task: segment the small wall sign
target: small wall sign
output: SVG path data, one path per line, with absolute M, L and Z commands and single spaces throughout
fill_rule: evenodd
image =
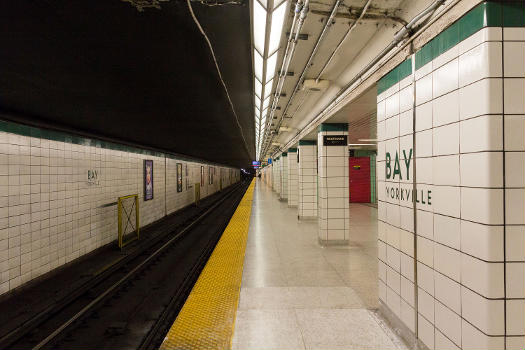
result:
M 346 135 L 324 135 L 323 138 L 323 145 L 326 146 L 345 146 L 348 144 Z
M 87 171 L 87 184 L 90 185 L 99 185 L 100 183 L 98 177 L 99 179 L 99 174 L 98 170 L 95 170 L 91 169 Z

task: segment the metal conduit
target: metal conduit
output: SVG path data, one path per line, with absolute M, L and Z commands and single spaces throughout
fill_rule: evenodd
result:
M 337 13 L 337 10 L 342 0 L 336 0 L 336 1 L 328 19 L 325 24 L 321 33 L 305 66 L 290 98 L 285 108 L 279 121 L 277 128 L 279 128 L 292 100 L 298 89 L 310 64 L 318 49 L 334 18 Z M 301 16 L 295 39 L 292 48 L 292 52 L 286 65 L 284 72 L 284 79 L 279 80 L 276 90 L 276 94 L 271 107 L 269 120 L 271 124 L 276 109 L 284 83 L 285 78 L 298 38 L 300 30 L 302 27 L 308 11 L 309 0 L 306 0 L 305 5 L 301 12 Z M 270 143 L 273 139 L 273 135 L 270 140 Z M 283 59 L 283 67 L 285 62 Z M 291 30 L 290 35 L 291 37 L 292 32 Z M 281 69 L 281 75 L 283 72 Z
M 265 133 L 270 132 L 270 126 L 278 101 L 279 100 L 290 63 L 294 54 L 296 45 L 299 39 L 300 31 L 303 25 L 308 12 L 310 0 L 306 0 L 303 5 L 302 0 L 298 0 L 295 11 L 291 29 L 290 30 L 289 38 L 285 52 L 277 86 L 276 87 L 276 92 L 270 109 L 269 116 L 267 119 L 267 126 Z M 297 17 L 300 12 L 299 19 L 296 29 L 295 38 L 293 32 L 294 28 L 297 21 Z M 266 153 L 266 146 L 265 151 Z
M 307 129 L 311 124 L 316 122 L 324 113 L 327 110 L 333 107 L 333 105 L 338 103 L 339 98 L 344 94 L 347 89 L 360 79 L 392 49 L 407 35 L 410 34 L 410 31 L 415 28 L 417 23 L 424 17 L 435 10 L 445 2 L 445 0 L 436 0 L 424 10 L 413 18 L 410 22 L 396 33 L 392 42 L 384 49 L 369 63 L 348 83 L 336 94 L 319 114 L 311 120 L 303 130 Z M 292 140 L 296 138 L 301 132 L 300 130 Z M 460 0 L 456 0 L 455 3 Z
M 345 35 L 342 39 L 338 44 L 321 70 L 318 75 L 316 79 L 317 83 L 319 81 L 320 77 L 325 70 L 331 62 L 333 58 L 336 54 L 342 45 L 346 40 L 357 25 L 358 23 L 364 16 L 367 11 L 370 4 L 372 0 L 368 0 L 364 7 L 363 8 L 359 17 L 358 18 L 352 25 L 345 34 Z
M 342 0 L 336 0 L 330 15 L 326 22 L 320 35 L 317 40 L 315 45 L 307 61 L 290 97 L 280 119 L 278 127 L 279 127 L 294 97 L 298 90 L 311 63 L 319 48 L 321 43 L 332 24 L 332 22 L 337 12 L 339 6 Z

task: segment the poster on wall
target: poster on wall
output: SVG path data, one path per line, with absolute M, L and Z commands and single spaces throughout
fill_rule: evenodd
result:
M 201 166 L 201 170 L 200 185 L 202 188 L 204 185 L 204 166 Z
M 188 166 L 189 165 L 185 164 L 185 175 L 186 191 L 189 187 L 188 174 Z
M 144 160 L 144 201 L 150 200 L 153 199 L 153 160 Z
M 177 163 L 176 174 L 177 172 L 177 192 L 182 192 L 182 163 Z
M 209 167 L 209 183 L 210 185 L 213 184 L 213 170 L 215 170 L 211 167 Z

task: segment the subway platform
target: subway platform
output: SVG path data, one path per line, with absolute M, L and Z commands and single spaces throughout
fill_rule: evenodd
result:
M 377 209 L 366 205 L 351 205 L 351 220 L 352 224 L 349 245 L 321 247 L 317 239 L 317 220 L 297 220 L 297 208 L 289 208 L 286 202 L 279 201 L 277 194 L 261 180 L 254 180 L 236 212 L 162 345 L 161 349 L 197 348 L 202 349 L 218 348 L 247 349 L 408 349 L 400 337 L 388 325 L 378 313 L 377 223 Z M 246 200 L 251 202 L 251 216 L 246 213 Z
M 297 209 L 288 207 L 287 202 L 281 202 L 269 186 L 258 180 L 255 190 L 244 265 L 242 284 L 233 340 L 232 349 L 406 349 L 405 344 L 385 322 L 377 312 L 378 304 L 377 233 L 377 209 L 361 204 L 351 204 L 350 217 L 350 240 L 348 245 L 321 247 L 317 238 L 317 220 L 297 220 Z

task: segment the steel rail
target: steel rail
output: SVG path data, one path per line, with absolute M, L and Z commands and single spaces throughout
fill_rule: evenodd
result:
M 164 251 L 168 247 L 177 241 L 184 234 L 211 213 L 216 208 L 232 195 L 233 190 L 230 192 L 215 203 L 203 213 L 198 216 L 195 220 L 185 227 L 150 255 L 143 261 L 115 283 L 108 288 L 97 297 L 84 307 L 45 338 L 32 348 L 33 350 L 37 350 L 41 349 L 61 333 L 69 326 L 85 314 L 97 304 L 114 291 L 121 286 L 134 275 Z

